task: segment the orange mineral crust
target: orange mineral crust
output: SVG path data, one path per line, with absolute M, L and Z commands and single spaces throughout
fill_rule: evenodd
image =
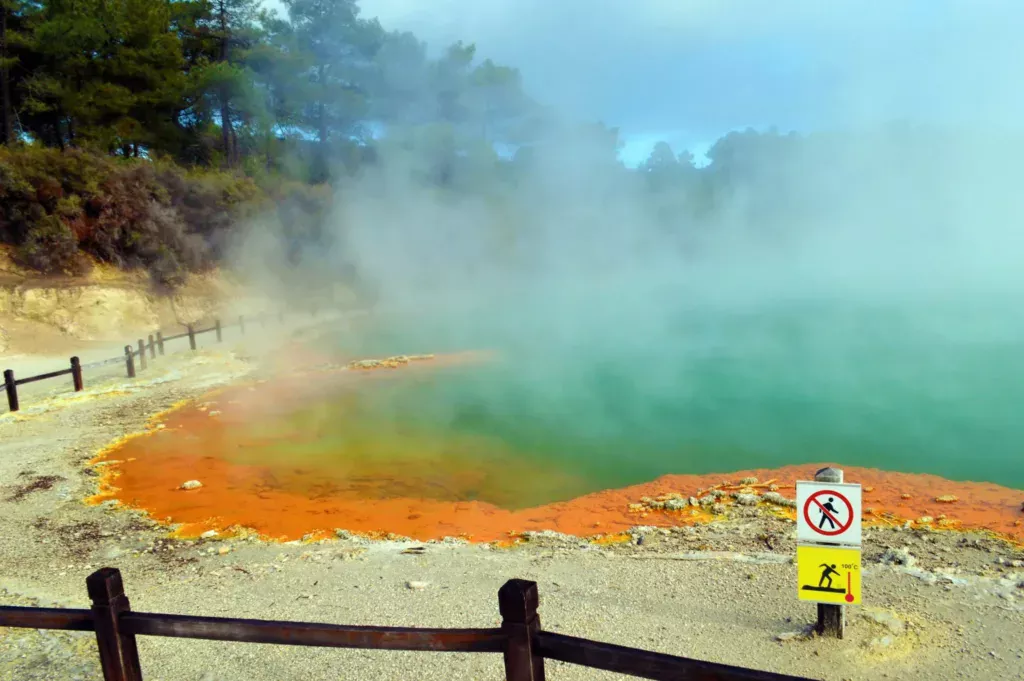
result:
M 812 479 L 815 470 L 830 464 L 814 463 L 710 475 L 667 475 L 648 483 L 578 496 L 568 501 L 516 508 L 532 495 L 544 499 L 588 490 L 586 481 L 561 468 L 525 460 L 493 443 L 464 435 L 429 437 L 390 427 L 349 443 L 344 457 L 332 458 L 330 466 L 317 466 L 315 459 L 262 455 L 261 433 L 251 426 L 281 407 L 283 400 L 316 398 L 324 383 L 301 377 L 230 387 L 156 416 L 145 434 L 129 437 L 100 453 L 93 462 L 101 465 L 101 486 L 92 503 L 112 499 L 149 512 L 154 519 L 178 525 L 177 536 L 197 536 L 208 529 L 249 528 L 267 539 L 285 540 L 332 535 L 335 528 L 377 536 L 391 534 L 422 540 L 459 536 L 482 542 L 506 540 L 521 532 L 547 530 L 608 540 L 636 525 L 671 526 L 710 520 L 707 509 L 686 505 L 680 510 L 658 510 L 657 499 L 697 497 L 724 483 L 722 503 L 730 504 L 729 492 L 765 493 L 772 490 L 792 500 L 796 480 Z M 863 485 L 864 520 L 867 525 L 903 525 L 989 530 L 1017 543 L 1024 543 L 1024 492 L 988 483 L 954 482 L 931 476 L 836 465 L 845 471 L 845 480 Z M 338 380 L 356 390 L 364 390 L 368 381 L 488 358 L 466 354 L 338 370 Z M 314 424 L 288 439 L 286 451 L 298 452 L 318 435 Z M 772 506 L 779 513 L 794 517 L 794 509 Z M 183 482 L 200 481 L 198 489 L 182 489 Z

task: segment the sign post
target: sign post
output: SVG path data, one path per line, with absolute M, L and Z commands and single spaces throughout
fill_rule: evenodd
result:
M 861 600 L 861 565 L 860 558 L 862 501 L 860 484 L 843 484 L 843 473 L 840 469 L 826 468 L 816 472 L 814 482 L 797 481 L 797 533 L 798 599 L 818 603 L 817 632 L 822 635 L 843 638 L 845 626 L 844 604 L 859 604 Z

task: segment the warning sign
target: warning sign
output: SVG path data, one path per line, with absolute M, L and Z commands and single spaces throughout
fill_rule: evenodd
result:
M 853 546 L 861 546 L 861 486 L 857 484 L 806 482 L 798 481 L 796 490 L 797 510 L 797 541 Z
M 859 549 L 834 547 L 797 545 L 798 596 L 800 600 L 831 604 L 849 605 L 861 603 L 861 565 Z

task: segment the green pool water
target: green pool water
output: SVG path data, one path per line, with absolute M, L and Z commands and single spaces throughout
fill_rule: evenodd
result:
M 359 421 L 381 423 L 420 432 L 474 434 L 502 442 L 524 459 L 552 463 L 577 472 L 593 490 L 636 483 L 668 473 L 710 473 L 826 460 L 897 471 L 931 473 L 955 480 L 989 481 L 1024 490 L 1024 314 L 1012 305 L 971 303 L 955 305 L 799 305 L 728 311 L 696 308 L 629 315 L 595 312 L 582 321 L 555 315 L 467 315 L 378 317 L 355 330 L 339 330 L 323 342 L 363 357 L 476 349 L 496 349 L 502 360 L 483 366 L 452 367 L 417 374 L 416 380 L 389 382 L 360 406 Z

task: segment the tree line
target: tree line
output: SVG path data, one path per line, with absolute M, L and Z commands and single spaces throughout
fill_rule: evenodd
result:
M 860 226 L 925 214 L 931 198 L 971 184 L 970 200 L 1019 214 L 1001 164 L 976 160 L 1009 158 L 1005 150 L 1024 148 L 1020 136 L 974 131 L 971 135 L 910 125 L 884 126 L 873 131 L 798 134 L 750 130 L 725 134 L 707 153 L 711 165 L 697 169 L 690 154 L 660 142 L 641 166 L 627 170 L 620 161 L 620 130 L 597 123 L 567 121 L 528 95 L 518 69 L 479 59 L 474 46 L 460 41 L 434 53 L 413 33 L 385 29 L 377 20 L 362 15 L 357 0 L 284 0 L 285 16 L 268 11 L 255 0 L 0 0 L 0 237 L 27 266 L 50 272 L 84 270 L 92 258 L 126 267 L 146 267 L 160 285 L 175 286 L 187 272 L 215 264 L 246 216 L 274 214 L 288 257 L 325 252 L 332 230 L 325 228 L 339 186 L 386 168 L 447 199 L 472 198 L 504 243 L 540 224 L 629 214 L 631 230 L 655 228 L 683 250 L 701 251 L 700 242 L 740 230 L 765 243 L 783 244 L 810 229 Z M 951 223 L 948 212 L 921 224 Z
M 162 155 L 188 165 L 281 172 L 312 183 L 327 178 L 331 158 L 356 165 L 368 151 L 375 127 L 445 123 L 461 127 L 472 126 L 476 135 L 495 143 L 517 141 L 535 104 L 523 92 L 519 71 L 487 61 L 476 62 L 474 46 L 456 42 L 436 57 L 428 56 L 426 45 L 411 33 L 385 30 L 377 20 L 363 17 L 355 0 L 285 0 L 286 18 L 265 9 L 253 0 L 0 0 L 0 141 L 9 145 L 25 137 L 51 148 L 88 148 L 123 157 Z

